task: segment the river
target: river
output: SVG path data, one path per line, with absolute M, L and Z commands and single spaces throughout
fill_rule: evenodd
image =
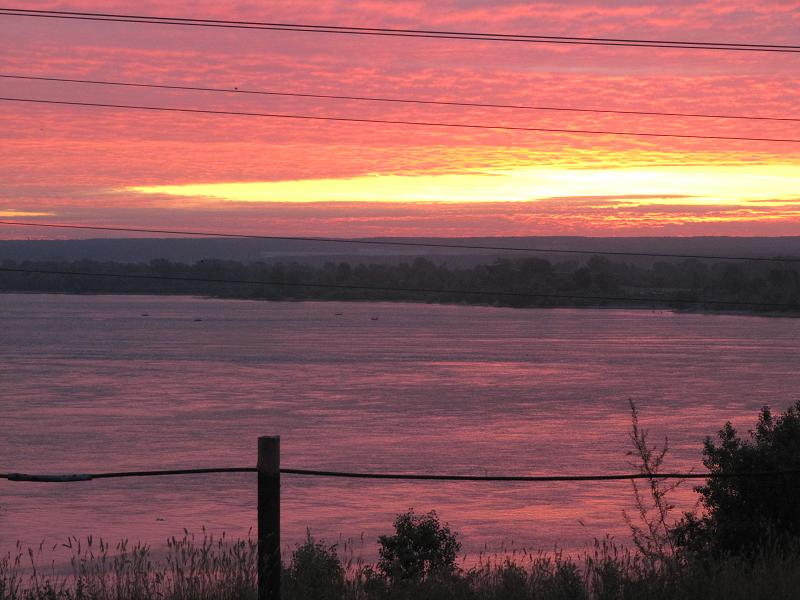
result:
M 800 398 L 799 319 L 600 309 L 524 309 L 384 303 L 284 303 L 155 296 L 83 296 L 11 294 L 0 297 L 0 472 L 57 473 L 254 465 L 258 435 L 280 434 L 283 466 L 309 469 L 456 474 L 569 474 L 629 472 L 629 399 L 635 401 L 654 444 L 669 436 L 668 470 L 701 469 L 701 441 L 730 419 L 744 431 L 752 427 L 762 404 L 782 410 Z M 290 546 L 303 539 L 306 529 L 331 542 L 350 537 L 367 557 L 374 554 L 377 535 L 390 531 L 394 515 L 413 506 L 418 512 L 434 509 L 461 534 L 467 553 L 514 547 L 575 550 L 608 533 L 625 543 L 628 534 L 620 511 L 633 508 L 630 483 L 456 483 L 343 480 L 284 475 L 282 482 L 283 542 Z M 138 540 L 157 546 L 185 529 L 241 537 L 255 526 L 255 476 L 248 473 L 46 484 L 0 481 L 0 550 L 9 550 L 18 539 L 25 545 L 55 544 L 70 536 Z M 696 500 L 689 481 L 674 497 L 680 509 L 690 509 Z

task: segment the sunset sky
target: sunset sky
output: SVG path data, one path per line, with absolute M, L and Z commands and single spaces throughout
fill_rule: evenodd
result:
M 0 219 L 151 228 L 172 228 L 272 235 L 373 236 L 594 235 L 800 235 L 800 143 L 672 139 L 445 128 L 154 112 L 0 102 Z M 800 54 L 551 45 L 434 39 L 367 37 L 279 31 L 249 31 L 0 16 L 0 75 L 27 75 L 255 90 L 602 109 L 704 113 L 800 118 Z M 547 2 L 475 1 L 216 1 L 154 0 L 94 2 L 14 2 L 6 7 L 256 21 L 552 35 L 785 44 L 800 44 L 800 2 L 791 1 Z M 0 96 L 7 97 L 341 117 L 554 128 L 800 139 L 800 123 L 456 107 L 127 88 L 0 79 Z M 84 237 L 91 234 L 0 226 L 1 238 Z

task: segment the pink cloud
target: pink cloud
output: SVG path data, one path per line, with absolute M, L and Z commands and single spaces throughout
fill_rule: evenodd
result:
M 800 101 L 794 56 L 454 42 L 99 24 L 1 17 L 0 72 L 263 89 L 601 108 L 793 116 Z M 399 174 L 457 173 L 548 164 L 595 167 L 640 164 L 719 164 L 796 163 L 800 158 L 800 145 L 689 141 L 405 127 L 143 113 L 97 109 L 61 108 L 0 103 L 3 198 L 15 193 L 15 186 L 33 184 L 69 190 L 75 213 L 92 204 L 86 197 L 108 189 L 137 185 L 343 177 L 372 173 Z M 732 3 L 728 1 L 624 2 L 607 7 L 584 1 L 538 3 L 445 1 L 278 2 L 145 1 L 77 2 L 29 2 L 31 8 L 193 16 L 213 18 L 357 24 L 372 26 L 486 30 L 562 35 L 601 35 L 755 41 L 793 43 L 800 16 L 800 2 Z M 528 126 L 800 138 L 798 124 L 471 109 L 130 90 L 0 80 L 1 95 L 26 97 L 324 115 Z M 48 202 L 19 192 L 17 199 L 32 211 Z M 453 215 L 439 208 L 442 220 Z

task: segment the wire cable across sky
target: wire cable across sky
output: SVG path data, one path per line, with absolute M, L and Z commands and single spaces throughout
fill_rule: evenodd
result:
M 533 35 L 421 29 L 403 29 L 393 28 L 251 21 L 205 19 L 194 18 L 69 11 L 39 10 L 0 7 L 0 15 L 6 16 L 78 20 L 199 27 L 300 32 L 348 35 L 400 37 L 407 38 L 424 38 L 541 44 L 589 45 L 652 48 L 730 51 L 800 53 L 800 46 L 794 45 L 729 42 L 715 42 L 671 40 Z
M 194 91 L 218 93 L 317 99 L 326 99 L 424 105 L 540 111 L 647 116 L 662 116 L 691 118 L 746 120 L 788 122 L 800 122 L 800 118 L 766 116 L 697 113 L 587 108 L 544 106 L 513 104 L 473 102 L 446 100 L 435 100 L 389 97 L 326 94 L 232 88 L 221 88 L 193 85 L 161 84 L 68 78 L 10 74 L 0 74 L 0 78 L 5 79 L 66 83 L 180 91 Z
M 236 111 L 126 104 L 72 101 L 49 99 L 39 99 L 12 97 L 0 97 L 0 101 L 50 105 L 131 110 L 154 112 L 161 112 L 248 117 L 369 124 L 411 126 L 458 129 L 548 133 L 583 135 L 595 135 L 660 138 L 730 141 L 739 141 L 800 144 L 800 138 L 779 138 L 690 134 L 680 134 L 589 129 L 572 129 L 514 126 L 495 124 L 478 124 L 407 120 L 287 114 L 245 111 Z
M 784 262 L 791 263 L 800 262 L 800 257 L 767 257 L 687 254 L 601 250 L 597 249 L 586 250 L 543 247 L 524 247 L 435 242 L 428 242 L 405 240 L 365 239 L 357 238 L 352 239 L 308 236 L 285 236 L 165 229 L 103 226 L 71 224 L 29 222 L 0 220 L 0 225 L 13 226 L 97 231 L 170 235 L 241 239 L 279 240 L 288 241 L 321 242 L 340 244 L 352 244 L 409 247 L 448 249 L 461 249 L 508 252 L 549 253 L 587 255 L 600 255 L 680 259 Z

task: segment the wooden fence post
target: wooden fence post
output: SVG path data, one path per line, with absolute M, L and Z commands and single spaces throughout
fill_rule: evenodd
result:
M 258 438 L 258 459 L 257 463 L 258 481 L 258 600 L 279 600 L 281 583 L 280 526 L 280 436 L 263 436 Z

